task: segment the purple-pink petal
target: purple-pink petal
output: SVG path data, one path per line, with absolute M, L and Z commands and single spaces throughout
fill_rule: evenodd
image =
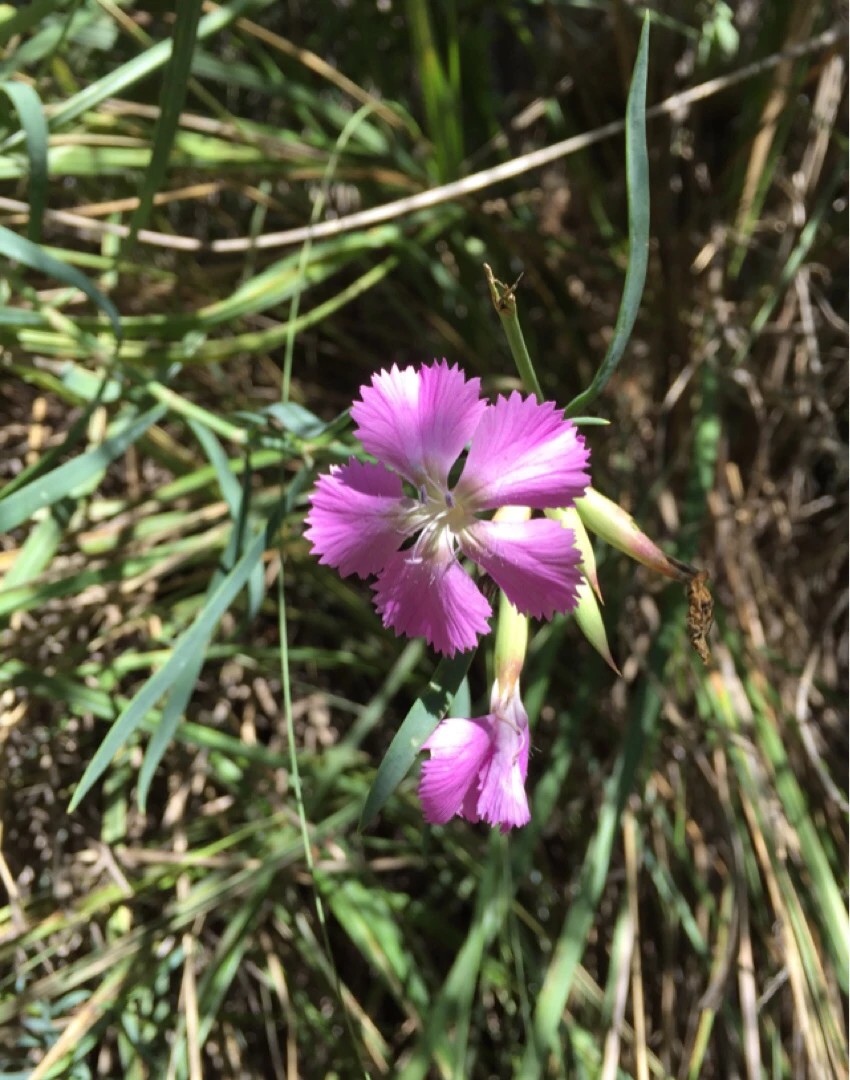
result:
M 399 528 L 402 493 L 402 485 L 400 477 L 379 465 L 359 462 L 353 459 L 347 465 L 332 467 L 329 473 L 319 477 L 310 498 L 311 507 L 306 519 L 308 527 L 305 534 L 312 544 L 312 552 L 320 556 L 320 562 L 336 567 L 343 576 L 354 574 L 364 577 L 378 573 L 392 554 L 396 552 L 405 538 L 405 533 Z
M 524 785 L 525 776 L 527 771 L 528 741 L 527 729 L 513 734 L 513 745 L 502 746 L 487 760 L 482 774 L 480 794 L 475 808 L 482 819 L 492 825 L 501 827 L 502 832 L 527 824 L 530 819 L 530 812 Z
M 422 748 L 431 751 L 431 757 L 423 763 L 420 780 L 419 793 L 425 818 L 430 824 L 444 824 L 457 814 L 462 813 L 466 803 L 471 802 L 473 809 L 477 802 L 479 774 L 491 749 L 491 737 L 487 718 L 481 719 L 450 718 L 442 721 Z M 478 820 L 477 812 L 472 820 Z
M 499 521 L 478 521 L 468 528 L 462 543 L 463 551 L 489 574 L 520 613 L 540 619 L 549 619 L 557 612 L 566 612 L 575 608 L 581 576 L 579 569 L 580 555 L 574 545 L 574 534 L 558 522 L 547 519 L 533 519 L 523 522 Z
M 438 558 L 427 559 L 416 556 L 415 548 L 391 555 L 373 586 L 376 607 L 382 618 L 384 626 L 411 637 L 422 636 L 440 653 L 451 656 L 458 651 L 465 651 L 475 647 L 480 635 L 488 633 L 492 609 L 473 581 L 458 563 L 449 549 L 444 549 Z
M 510 690 L 504 693 L 498 681 L 494 684 L 491 702 L 495 723 L 493 727 L 494 750 L 482 773 L 479 798 L 476 807 L 477 814 L 492 825 L 499 825 L 502 832 L 507 832 L 510 828 L 524 826 L 531 818 L 524 786 L 527 773 L 529 746 L 528 718 L 520 697 L 518 684 L 514 683 Z
M 500 397 L 485 413 L 474 434 L 463 472 L 455 489 L 455 497 L 479 509 L 490 509 L 506 505 L 520 505 L 541 509 L 570 506 L 582 494 L 589 482 L 588 466 L 589 452 L 575 426 L 550 402 L 539 403 L 514 391 L 508 398 Z
M 530 812 L 524 786 L 527 770 L 529 744 L 527 716 L 517 693 L 507 702 L 500 705 L 501 712 L 470 720 L 451 718 L 443 721 L 422 747 L 432 755 L 422 766 L 419 792 L 425 818 L 430 824 L 443 824 L 456 814 L 472 822 L 483 820 L 505 832 L 528 823 Z
M 478 425 L 487 405 L 480 397 L 480 380 L 466 378 L 457 366 L 450 367 L 443 361 L 418 368 L 384 370 L 372 376 L 372 385 L 361 387 L 361 400 L 352 406 L 351 415 L 357 426 L 356 433 L 366 450 L 383 463 L 394 468 L 418 488 L 428 479 L 444 486 L 451 467 L 457 459 Z

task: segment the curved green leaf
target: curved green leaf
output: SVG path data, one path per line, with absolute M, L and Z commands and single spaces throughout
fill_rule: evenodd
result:
M 202 670 L 206 658 L 204 650 L 199 650 L 198 655 L 190 657 L 188 665 L 179 672 L 170 690 L 145 752 L 138 776 L 137 797 L 137 804 L 141 812 L 145 813 L 147 799 L 155 772 L 170 743 L 185 712 Z
M 10 5 L 2 5 L 0 24 L 0 47 L 4 46 L 14 37 L 22 34 L 41 23 L 46 17 L 55 13 L 58 6 L 55 0 L 34 0 L 16 11 Z
M 633 328 L 644 287 L 648 257 L 650 207 L 649 196 L 649 172 L 646 139 L 646 119 L 645 114 L 649 40 L 649 14 L 644 20 L 626 111 L 626 160 L 629 226 L 629 257 L 623 293 L 613 336 L 603 361 L 590 386 L 572 400 L 565 411 L 566 416 L 572 416 L 588 406 L 606 386 L 621 359 Z
M 0 88 L 8 97 L 16 110 L 25 134 L 29 159 L 29 198 L 30 212 L 28 230 L 29 239 L 36 243 L 40 240 L 42 223 L 46 201 L 48 168 L 47 159 L 48 128 L 42 104 L 38 94 L 32 86 L 19 81 L 7 81 L 0 84 Z
M 119 313 L 113 303 L 81 272 L 71 265 L 52 256 L 37 244 L 18 235 L 4 226 L 0 226 L 0 255 L 15 261 L 79 289 L 87 296 L 108 316 L 115 336 L 119 342 L 122 338 L 122 332 Z

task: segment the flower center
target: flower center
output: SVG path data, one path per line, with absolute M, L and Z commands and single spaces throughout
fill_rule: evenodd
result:
M 410 535 L 418 535 L 414 545 L 414 553 L 417 558 L 427 558 L 434 555 L 442 545 L 447 545 L 454 555 L 457 548 L 460 535 L 476 519 L 466 509 L 463 502 L 457 500 L 451 491 L 428 483 L 419 488 L 418 501 L 411 500 L 407 515 L 407 529 Z

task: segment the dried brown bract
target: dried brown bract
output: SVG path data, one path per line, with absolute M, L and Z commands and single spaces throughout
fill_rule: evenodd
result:
M 708 586 L 709 577 L 706 571 L 697 571 L 688 583 L 687 588 L 688 609 L 687 626 L 690 643 L 705 665 L 709 665 L 711 656 L 707 637 L 713 623 L 714 602 Z

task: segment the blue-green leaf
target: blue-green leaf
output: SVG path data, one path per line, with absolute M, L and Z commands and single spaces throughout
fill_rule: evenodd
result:
M 422 745 L 443 717 L 460 689 L 474 655 L 474 650 L 441 661 L 424 694 L 413 705 L 395 736 L 380 766 L 365 803 L 360 822 L 361 830 L 370 825 L 412 766 Z
M 325 431 L 330 425 L 302 406 L 294 402 L 279 402 L 268 407 L 264 412 L 275 420 L 285 430 L 302 438 L 308 439 L 313 438 Z

